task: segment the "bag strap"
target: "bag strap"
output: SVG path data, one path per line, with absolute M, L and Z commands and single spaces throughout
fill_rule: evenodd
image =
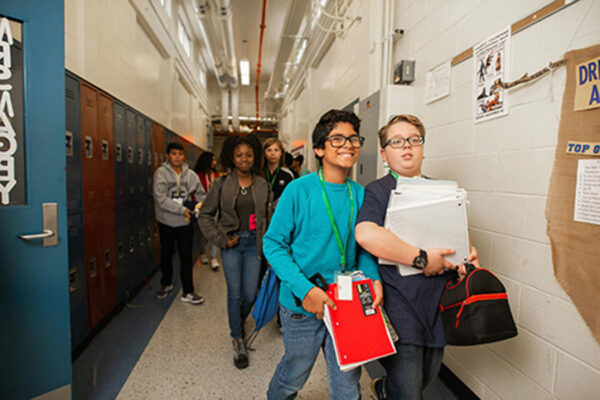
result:
M 456 284 L 460 281 L 460 277 L 457 269 L 449 271 L 449 281 L 452 282 L 452 286 Z M 465 263 L 466 274 L 467 276 L 477 269 L 473 264 L 469 263 Z

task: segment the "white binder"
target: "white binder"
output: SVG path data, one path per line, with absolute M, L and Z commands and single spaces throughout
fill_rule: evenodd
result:
M 455 253 L 444 258 L 456 265 L 467 262 L 469 253 L 469 240 L 468 231 L 466 190 L 457 188 L 456 183 L 445 181 L 441 184 L 434 181 L 428 181 L 434 184 L 428 185 L 423 183 L 407 185 L 399 183 L 397 188 L 392 192 L 387 211 L 384 227 L 408 243 L 422 249 L 433 248 L 453 248 Z M 409 265 L 399 264 L 379 258 L 380 264 L 397 265 L 400 275 L 410 275 L 422 273 L 421 269 L 414 268 Z

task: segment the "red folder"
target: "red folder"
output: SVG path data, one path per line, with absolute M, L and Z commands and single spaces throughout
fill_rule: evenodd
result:
M 396 350 L 391 337 L 386 327 L 380 308 L 365 311 L 361 299 L 361 293 L 365 293 L 362 285 L 367 284 L 374 298 L 374 292 L 371 279 L 352 282 L 353 288 L 352 300 L 339 300 L 337 294 L 337 283 L 330 284 L 326 293 L 336 304 L 336 311 L 325 305 L 325 312 L 324 321 L 333 340 L 339 366 L 342 371 L 346 371 L 360 365 L 379 358 L 394 354 Z

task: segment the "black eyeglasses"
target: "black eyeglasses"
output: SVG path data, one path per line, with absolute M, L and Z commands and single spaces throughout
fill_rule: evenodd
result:
M 385 143 L 383 147 L 384 148 L 389 145 L 392 148 L 396 149 L 404 147 L 407 142 L 410 146 L 414 146 L 416 147 L 424 145 L 424 137 L 416 135 L 408 138 L 399 137 L 395 137 L 388 139 Z
M 340 148 L 344 146 L 347 140 L 353 147 L 357 148 L 362 146 L 365 140 L 363 136 L 354 135 L 347 137 L 339 134 L 337 135 L 333 135 L 324 139 L 330 142 L 331 146 L 335 148 Z

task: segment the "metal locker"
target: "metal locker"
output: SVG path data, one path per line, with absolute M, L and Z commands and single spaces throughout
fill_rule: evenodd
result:
M 137 192 L 138 198 L 142 198 L 146 196 L 146 182 L 144 174 L 145 161 L 145 118 L 141 114 L 137 113 L 136 116 L 136 135 L 137 145 L 135 158 L 136 162 L 136 180 Z
M 107 93 L 98 92 L 98 124 L 99 158 L 95 159 L 98 161 L 99 174 L 96 178 L 101 181 L 102 191 L 101 205 L 104 206 L 114 205 L 115 198 L 114 193 L 114 128 L 113 105 L 113 99 Z
M 127 203 L 125 211 L 127 215 L 127 224 L 126 228 L 127 240 L 127 250 L 125 266 L 126 266 L 125 274 L 127 278 L 127 290 L 131 292 L 136 287 L 139 282 L 139 279 L 137 271 L 139 263 L 139 250 L 137 236 L 138 231 L 137 226 L 137 202 L 131 201 Z
M 161 125 L 155 122 L 153 124 L 153 174 L 160 165 L 161 165 L 164 159 L 165 149 L 165 128 Z
M 82 205 L 85 209 L 101 204 L 101 188 L 102 182 L 97 175 L 99 171 L 97 161 L 99 157 L 100 147 L 98 141 L 98 107 L 97 90 L 82 80 L 81 85 L 81 144 L 82 192 Z
M 81 212 L 68 214 L 68 227 L 69 275 L 70 308 L 71 330 L 71 348 L 73 349 L 79 345 L 83 340 L 88 332 L 87 313 L 86 282 L 86 278 L 84 264 L 84 245 L 83 222 L 83 216 Z
M 96 208 L 84 210 L 83 216 L 84 238 L 84 257 L 86 277 L 87 311 L 89 328 L 92 329 L 101 321 L 104 316 L 103 285 L 103 276 L 101 252 L 102 244 L 102 209 Z
M 127 200 L 127 193 L 128 189 L 127 184 L 127 137 L 125 107 L 121 102 L 114 101 L 114 161 L 115 198 L 115 202 L 119 203 Z
M 153 202 L 151 198 L 146 201 L 145 216 L 146 238 L 146 275 L 149 275 L 155 266 L 154 261 L 154 219 Z
M 136 177 L 137 169 L 136 158 L 135 156 L 137 147 L 136 128 L 136 116 L 134 111 L 127 107 L 125 111 L 126 119 L 126 140 L 127 146 L 126 150 L 127 166 L 127 182 L 128 190 L 127 197 L 128 201 L 131 201 L 137 197 L 137 186 L 136 182 L 137 176 Z
M 129 204 L 125 202 L 115 204 L 115 227 L 116 231 L 115 240 L 116 277 L 117 281 L 117 300 L 119 301 L 127 297 L 127 295 L 131 290 L 128 284 L 128 263 L 130 259 L 129 254 L 129 224 L 131 223 L 128 212 Z
M 71 212 L 80 212 L 82 205 L 81 199 L 82 195 L 81 180 L 82 180 L 81 151 L 81 118 L 80 81 L 76 76 L 66 70 L 65 87 L 66 109 L 66 131 L 65 135 L 66 151 L 67 179 L 67 209 Z
M 101 254 L 102 260 L 101 265 L 103 276 L 103 315 L 105 316 L 117 305 L 117 277 L 116 272 L 115 219 L 115 205 L 100 209 L 102 221 Z
M 145 149 L 144 170 L 144 174 L 146 186 L 145 191 L 147 196 L 152 196 L 152 184 L 153 162 L 153 124 L 151 120 L 146 118 L 145 121 Z
M 147 264 L 148 246 L 146 237 L 146 199 L 137 202 L 137 229 L 138 249 L 139 249 L 137 270 L 138 282 L 142 280 L 146 275 L 147 268 Z

